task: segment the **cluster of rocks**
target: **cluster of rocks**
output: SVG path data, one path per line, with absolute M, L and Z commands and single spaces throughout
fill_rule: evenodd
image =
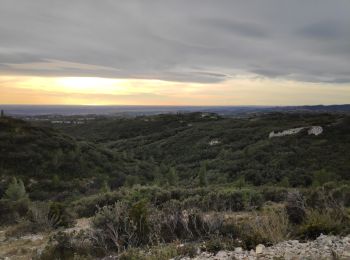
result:
M 316 240 L 302 243 L 297 240 L 291 240 L 282 242 L 270 247 L 266 247 L 263 245 L 258 245 L 255 250 L 247 251 L 239 247 L 234 250 L 236 251 L 219 251 L 216 255 L 204 252 L 191 259 L 200 260 L 228 260 L 237 259 L 252 260 L 257 259 L 262 260 L 283 259 L 287 260 L 308 259 L 320 260 L 323 259 L 350 259 L 350 235 L 346 237 L 330 236 L 321 235 Z M 182 258 L 182 260 L 187 260 L 192 258 Z

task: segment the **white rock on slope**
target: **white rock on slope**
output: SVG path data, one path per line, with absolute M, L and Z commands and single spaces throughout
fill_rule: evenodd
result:
M 309 127 L 304 127 L 294 128 L 286 130 L 279 132 L 271 131 L 268 138 L 281 137 L 289 135 L 294 135 L 300 133 L 302 130 L 307 129 L 308 129 L 308 135 L 319 135 L 323 133 L 323 128 L 320 126 L 313 126 Z

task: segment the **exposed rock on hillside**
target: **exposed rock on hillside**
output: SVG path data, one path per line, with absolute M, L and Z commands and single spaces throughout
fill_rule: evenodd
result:
M 320 126 L 313 126 L 308 130 L 308 134 L 310 135 L 312 134 L 317 136 L 318 135 L 322 134 L 323 132 L 323 128 Z
M 307 129 L 308 131 L 308 135 L 319 135 L 323 133 L 323 128 L 320 126 L 313 126 L 309 127 L 302 127 L 285 130 L 281 132 L 273 132 L 275 131 L 270 132 L 269 137 L 270 138 L 277 137 L 281 137 L 289 135 L 294 135 L 299 133 L 302 131 Z

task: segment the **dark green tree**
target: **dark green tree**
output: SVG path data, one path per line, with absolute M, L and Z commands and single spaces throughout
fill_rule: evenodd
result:
M 18 180 L 14 177 L 13 177 L 6 191 L 5 192 L 5 198 L 10 199 L 8 200 L 16 201 L 25 198 L 27 198 L 27 195 L 26 190 L 24 184 L 22 180 Z
M 58 175 L 56 174 L 54 174 L 51 181 L 52 181 L 52 185 L 54 189 L 55 187 L 55 189 L 59 188 L 60 184 L 60 180 Z
M 178 183 L 178 176 L 176 172 L 175 168 L 171 167 L 167 175 L 167 180 L 169 185 L 172 186 L 176 186 Z
M 203 187 L 208 185 L 207 175 L 207 171 L 206 164 L 204 164 L 200 167 L 199 174 L 199 185 Z
M 242 174 L 237 180 L 236 182 L 236 186 L 240 189 L 242 189 L 246 184 L 245 178 Z
M 104 193 L 112 191 L 110 189 L 110 187 L 108 184 L 108 181 L 106 180 L 104 180 L 101 187 L 100 191 Z
M 161 186 L 163 181 L 163 179 L 162 181 L 163 177 L 161 173 L 160 167 L 158 166 L 157 165 L 154 169 L 154 178 L 153 183 L 158 186 Z
M 280 186 L 285 187 L 289 187 L 290 186 L 289 179 L 286 175 L 285 178 L 284 176 L 280 182 Z
M 313 178 L 313 185 L 316 186 L 321 186 L 328 182 L 335 181 L 337 180 L 337 175 L 332 172 L 326 171 L 325 168 L 314 173 Z
M 131 187 L 139 183 L 140 181 L 138 176 L 136 176 L 128 175 L 127 177 L 126 175 L 125 185 L 129 187 Z

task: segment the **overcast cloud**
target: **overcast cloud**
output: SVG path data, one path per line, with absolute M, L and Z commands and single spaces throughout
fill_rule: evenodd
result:
M 350 1 L 344 0 L 198 0 L 0 0 L 0 73 L 5 74 L 35 75 L 42 76 L 84 76 L 126 78 L 159 79 L 174 81 L 195 82 L 220 82 L 243 74 L 249 74 L 271 78 L 280 78 L 311 82 L 350 83 Z

